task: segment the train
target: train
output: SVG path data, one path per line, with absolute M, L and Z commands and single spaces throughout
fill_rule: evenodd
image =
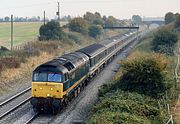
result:
M 32 79 L 31 98 L 30 102 L 36 111 L 51 111 L 52 113 L 56 113 L 65 106 L 68 105 L 73 98 L 78 96 L 78 95 L 90 81 L 94 77 L 109 63 L 113 60 L 113 58 L 127 46 L 137 39 L 139 36 L 137 32 L 133 32 L 122 35 L 116 36 L 115 37 L 106 39 L 102 41 L 80 49 L 53 59 L 36 67 L 33 72 Z

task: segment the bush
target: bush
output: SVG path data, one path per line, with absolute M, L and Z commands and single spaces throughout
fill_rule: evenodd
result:
M 7 48 L 3 46 L 1 46 L 0 51 L 9 51 L 8 48 Z
M 97 36 L 102 34 L 102 30 L 103 30 L 102 26 L 98 25 L 93 25 L 89 27 L 89 35 L 94 38 L 97 38 Z
M 0 59 L 0 74 L 4 69 L 9 68 L 19 68 L 21 63 L 20 59 L 16 57 L 4 57 Z
M 165 19 L 165 24 L 167 24 L 171 23 L 175 21 L 175 16 L 172 12 L 168 12 L 167 14 L 166 12 Z
M 178 12 L 176 15 L 175 25 L 175 29 L 176 27 L 179 31 L 180 29 L 180 14 Z
M 178 40 L 178 38 L 177 34 L 172 31 L 169 31 L 169 29 L 163 28 L 159 30 L 154 34 L 154 35 L 152 43 L 152 50 L 156 51 L 154 52 L 163 53 L 169 55 L 173 55 L 173 51 L 174 47 Z
M 81 40 L 79 37 L 79 36 L 72 34 L 68 34 L 68 38 L 74 41 L 75 43 L 80 44 Z
M 40 42 L 32 44 L 32 49 L 33 47 L 34 52 L 38 52 L 43 51 L 44 52 L 51 53 L 55 51 L 57 48 L 58 50 L 58 42 Z
M 88 24 L 83 18 L 80 17 L 72 19 L 70 23 L 69 24 L 69 30 L 71 31 L 78 32 L 83 34 L 87 34 L 88 32 Z
M 122 123 L 129 124 L 127 123 L 140 124 L 149 124 L 155 122 L 160 123 L 161 121 L 161 112 L 163 111 L 158 109 L 158 104 L 156 100 L 150 97 L 149 97 L 132 92 L 133 93 L 128 92 L 120 91 L 122 90 L 118 90 L 115 92 L 111 92 L 104 94 L 104 96 L 100 98 L 99 102 L 94 106 L 91 114 L 92 114 L 91 118 L 88 119 L 87 124 L 97 124 L 105 123 L 107 124 Z
M 40 35 L 39 40 L 61 40 L 66 38 L 66 35 L 63 31 L 61 27 L 60 29 L 60 25 L 59 22 L 53 21 L 51 21 L 46 24 L 41 26 L 39 30 Z
M 117 87 L 123 90 L 133 91 L 153 97 L 157 98 L 164 94 L 167 90 L 169 90 L 172 84 L 168 84 L 171 82 L 167 82 L 166 76 L 167 78 L 166 70 L 167 62 L 166 58 L 162 55 L 158 54 L 147 54 L 141 55 L 135 54 L 137 55 L 131 55 L 136 57 L 130 57 L 129 59 L 122 61 L 121 65 L 122 67 L 122 76 L 120 80 L 117 85 Z
M 134 53 L 127 59 L 121 62 L 122 71 L 120 76 L 119 74 L 119 78 L 112 83 L 104 85 L 100 90 L 99 94 L 101 95 L 99 96 L 103 96 L 103 94 L 108 92 L 108 91 L 120 89 L 122 90 L 136 92 L 150 96 L 156 98 L 158 98 L 165 94 L 166 91 L 170 91 L 171 87 L 172 89 L 173 82 L 166 70 L 167 62 L 166 58 L 162 55 L 158 54 L 145 54 L 141 55 L 140 53 Z

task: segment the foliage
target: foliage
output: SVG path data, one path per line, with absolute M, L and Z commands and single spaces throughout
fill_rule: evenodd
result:
M 166 71 L 167 62 L 166 58 L 162 55 L 158 54 L 146 54 L 144 53 L 143 55 L 139 53 L 133 53 L 129 58 L 121 62 L 122 70 L 121 75 L 119 75 L 120 79 L 119 77 L 115 82 L 111 84 L 107 84 L 103 86 L 103 87 L 100 91 L 100 96 L 110 90 L 114 90 L 121 89 L 127 91 L 131 91 L 136 92 L 150 96 L 155 98 L 160 97 L 167 91 L 169 91 L 172 86 L 171 82 L 172 84 L 171 78 L 169 78 L 168 74 Z
M 176 14 L 175 15 L 176 18 L 175 23 L 175 28 L 180 28 L 180 14 L 178 13 Z
M 101 19 L 96 19 L 92 22 L 94 23 L 92 24 L 99 25 L 103 26 L 105 22 Z
M 14 57 L 2 57 L 4 58 L 0 58 L 0 75 L 1 73 L 4 69 L 5 68 L 19 68 L 21 63 L 22 62 L 18 59 L 20 58 Z
M 97 36 L 102 34 L 102 30 L 103 30 L 101 26 L 99 25 L 93 25 L 89 27 L 89 35 L 94 38 L 98 37 Z
M 149 124 L 155 122 L 160 123 L 161 115 L 161 110 L 158 109 L 158 104 L 156 100 L 150 97 L 149 97 L 132 92 L 133 93 L 128 92 L 120 91 L 122 90 L 118 90 L 115 92 L 111 91 L 103 95 L 104 96 L 99 98 L 101 99 L 99 101 L 94 107 L 91 114 L 92 114 L 91 118 L 88 119 L 87 124 L 102 124 L 100 123 L 106 124 L 123 123 L 127 124 L 131 123 L 136 124 Z
M 138 25 L 142 24 L 142 18 L 138 15 L 133 15 L 132 17 L 132 21 L 136 24 Z
M 83 34 L 87 34 L 88 32 L 88 24 L 83 18 L 79 17 L 72 19 L 69 24 L 69 30 L 72 31 L 78 32 Z
M 83 17 L 85 20 L 91 23 L 95 22 L 94 21 L 94 20 L 101 19 L 101 14 L 97 12 L 94 13 L 94 14 L 90 12 L 86 12 L 86 13 Z
M 173 55 L 173 50 L 174 46 L 178 40 L 178 38 L 177 34 L 172 31 L 169 31 L 169 29 L 163 28 L 161 29 L 159 29 L 154 35 L 154 37 L 152 43 L 152 50 L 154 50 L 156 52 L 160 53 L 164 53 L 168 55 Z
M 160 99 L 163 94 L 171 89 L 172 85 L 170 79 L 172 79 L 166 75 L 168 75 L 166 69 L 167 63 L 168 63 L 166 59 L 163 55 L 151 53 L 152 54 L 135 52 L 128 57 L 128 59 L 122 61 L 121 64 L 122 69 L 117 72 L 116 76 L 113 81 L 102 86 L 99 91 L 99 98 L 98 103 L 94 106 L 90 117 L 86 123 L 89 124 L 99 124 L 103 123 L 107 124 L 122 123 L 127 124 L 131 123 L 136 124 L 142 124 L 161 123 L 164 111 L 164 109 L 159 109 L 158 104 L 158 97 L 160 101 Z
M 1 73 L 1 72 L 9 68 L 19 68 L 21 63 L 25 63 L 28 59 L 30 57 L 35 56 L 39 56 L 41 52 L 51 53 L 58 49 L 58 43 L 56 42 L 32 42 L 31 44 L 24 46 L 24 48 L 20 50 L 14 51 L 5 51 L 0 53 L 0 56 L 5 56 L 0 58 L 0 75 Z
M 131 91 L 135 91 L 139 93 L 147 95 L 155 98 L 159 97 L 165 93 L 171 86 L 172 85 L 168 83 L 170 82 L 166 82 L 166 75 L 165 71 L 166 71 L 167 62 L 166 58 L 162 55 L 158 54 L 148 54 L 140 55 L 136 54 L 136 57 L 131 57 L 128 59 L 124 61 L 122 61 L 122 72 L 123 74 L 118 84 L 118 88 L 125 90 Z
M 171 23 L 175 21 L 175 17 L 173 13 L 172 12 L 168 12 L 167 14 L 166 12 L 165 19 L 165 24 L 167 24 Z
M 74 34 L 68 34 L 68 37 L 69 39 L 74 41 L 75 43 L 80 44 L 81 40 L 80 37 Z
M 0 47 L 0 51 L 9 51 L 6 47 L 2 46 Z
M 112 16 L 110 16 L 106 19 L 105 24 L 105 26 L 108 27 L 113 27 L 118 26 L 118 23 L 116 18 Z
M 66 36 L 66 34 L 62 31 L 62 27 L 61 29 L 60 26 L 59 22 L 53 20 L 51 21 L 46 24 L 41 26 L 39 30 L 40 38 L 38 39 L 43 40 L 61 40 L 65 38 Z

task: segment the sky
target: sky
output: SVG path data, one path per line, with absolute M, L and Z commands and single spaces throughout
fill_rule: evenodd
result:
M 180 13 L 180 0 L 58 0 L 7 0 L 0 0 L 1 4 L 0 5 L 0 17 L 10 16 L 12 14 L 15 16 L 22 17 L 43 16 L 43 11 L 46 11 L 46 15 L 48 18 L 52 18 L 55 16 L 57 9 L 57 2 L 60 2 L 60 11 L 61 15 L 81 16 L 88 11 L 93 12 L 100 12 L 102 16 L 103 15 L 109 16 L 110 15 L 117 17 L 115 18 L 124 19 L 128 19 L 132 17 L 132 15 L 137 14 L 143 17 L 164 17 L 165 13 L 169 12 L 170 11 L 174 13 Z

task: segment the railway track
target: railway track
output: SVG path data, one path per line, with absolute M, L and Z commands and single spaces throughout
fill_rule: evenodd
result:
M 13 96 L 6 100 L 1 103 L 0 104 L 0 120 L 4 118 L 4 117 L 8 115 L 12 112 L 19 108 L 21 106 L 28 102 L 31 98 L 30 93 L 31 87 L 28 88 Z
M 34 113 L 30 118 L 29 116 L 29 119 L 23 124 L 28 124 L 34 120 L 39 114 L 39 112 Z

